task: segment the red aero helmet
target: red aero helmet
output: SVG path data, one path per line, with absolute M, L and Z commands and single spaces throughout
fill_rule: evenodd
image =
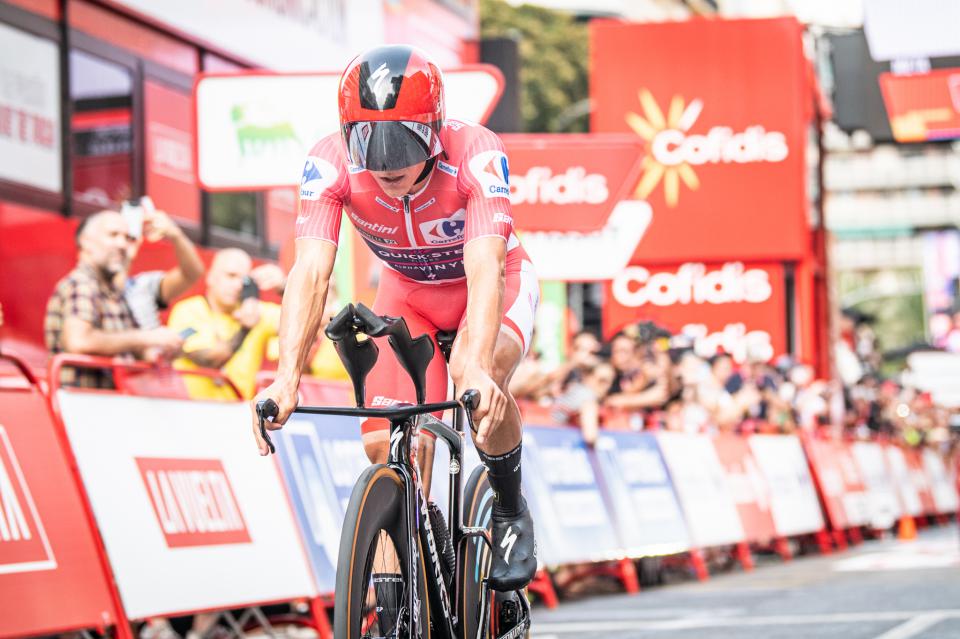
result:
M 399 170 L 425 161 L 443 152 L 439 137 L 444 119 L 444 97 L 442 71 L 421 49 L 406 45 L 390 45 L 374 48 L 360 55 L 349 64 L 341 77 L 339 91 L 339 108 L 341 131 L 350 164 L 355 168 L 382 171 Z

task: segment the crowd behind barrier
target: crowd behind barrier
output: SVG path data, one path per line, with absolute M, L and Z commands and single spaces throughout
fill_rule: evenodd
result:
M 247 404 L 239 401 L 193 401 L 178 397 L 149 397 L 135 391 L 63 388 L 53 379 L 48 393 L 27 373 L 25 385 L 0 385 L 0 594 L 0 636 L 20 636 L 115 626 L 118 637 L 134 636 L 130 625 L 147 619 L 299 601 L 311 612 L 302 619 L 326 637 L 330 627 L 323 608 L 332 595 L 342 517 L 356 478 L 367 464 L 356 418 L 296 415 L 277 435 L 278 455 L 263 459 L 252 452 Z M 815 539 L 824 552 L 871 530 L 885 530 L 906 516 L 941 519 L 957 512 L 956 460 L 930 447 L 912 449 L 901 443 L 827 438 L 824 433 L 759 434 L 603 431 L 589 444 L 577 428 L 529 424 L 524 435 L 524 490 L 537 518 L 542 566 L 558 575 L 572 565 L 615 563 L 653 556 L 685 555 L 694 565 L 702 550 L 733 551 L 748 569 L 751 548 L 772 548 L 787 538 Z M 301 392 L 312 404 L 341 403 L 350 393 L 344 386 L 307 378 Z M 433 479 L 433 498 L 445 506 L 446 460 L 441 449 Z M 63 356 L 55 365 L 119 365 Z M 469 473 L 480 461 L 469 446 L 461 472 Z

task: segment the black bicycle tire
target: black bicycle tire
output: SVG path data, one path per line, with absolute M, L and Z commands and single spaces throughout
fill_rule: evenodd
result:
M 487 547 L 483 542 L 478 543 L 473 540 L 467 540 L 463 546 L 462 556 L 458 566 L 457 578 L 459 587 L 458 615 L 461 621 L 461 639 L 476 639 L 478 610 L 480 602 L 481 582 L 485 575 L 478 569 L 477 562 L 482 559 L 482 553 L 478 553 L 478 549 Z M 465 525 L 470 527 L 487 525 L 481 518 L 488 515 L 492 507 L 492 493 L 485 468 L 480 465 L 473 470 L 464 487 L 462 511 Z M 485 562 L 489 570 L 489 558 Z
M 384 465 L 372 465 L 362 473 L 353 490 L 344 520 L 339 551 L 334 612 L 334 639 L 360 639 L 359 618 L 367 592 L 367 582 L 363 573 L 369 568 L 369 556 L 375 536 L 382 530 L 387 532 L 393 542 L 402 565 L 406 565 L 409 549 L 409 541 L 403 522 L 405 496 L 401 479 L 394 470 Z M 420 563 L 418 576 L 421 613 L 420 622 L 423 639 L 431 639 L 430 606 L 426 588 L 426 574 L 421 544 L 417 540 L 417 550 Z

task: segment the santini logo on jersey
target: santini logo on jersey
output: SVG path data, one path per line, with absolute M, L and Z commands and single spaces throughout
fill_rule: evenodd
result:
M 304 166 L 300 186 L 300 196 L 302 200 L 318 200 L 323 191 L 331 186 L 336 179 L 338 173 L 335 167 L 325 159 L 314 156 L 308 156 Z
M 509 198 L 510 193 L 509 182 L 509 170 L 506 156 L 502 151 L 492 150 L 479 153 L 469 160 L 470 170 L 480 183 L 484 196 L 490 198 L 498 197 Z
M 420 224 L 420 229 L 425 242 L 432 245 L 443 245 L 455 243 L 461 241 L 465 226 L 465 209 L 461 208 L 450 217 L 424 222 Z

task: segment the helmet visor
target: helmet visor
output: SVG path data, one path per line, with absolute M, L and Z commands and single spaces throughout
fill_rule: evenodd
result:
M 442 148 L 435 128 L 423 123 L 407 121 L 362 121 L 345 124 L 343 128 L 349 162 L 353 167 L 375 171 L 391 171 L 406 168 L 425 161 L 441 152 Z

